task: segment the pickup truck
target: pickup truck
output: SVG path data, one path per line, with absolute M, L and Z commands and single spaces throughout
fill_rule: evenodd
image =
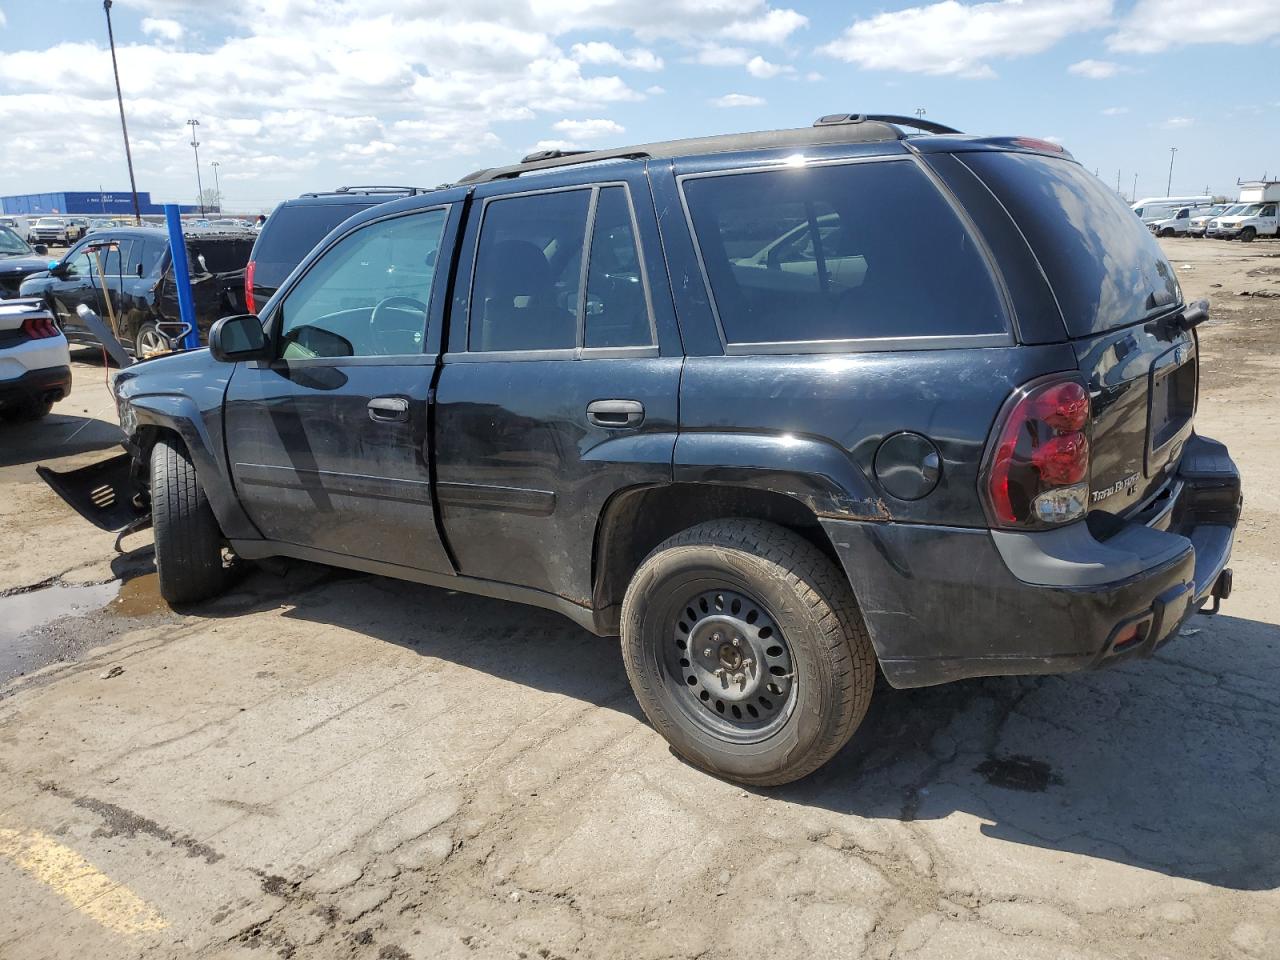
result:
M 1023 137 L 973 137 L 900 117 L 833 114 L 806 128 L 648 144 L 577 154 L 548 151 L 356 214 L 321 240 L 256 314 L 225 317 L 210 330 L 209 349 L 136 363 L 113 383 L 138 501 L 150 510 L 161 593 L 172 603 L 198 602 L 223 590 L 230 558 L 297 558 L 550 608 L 600 637 L 620 636 L 625 665 L 645 715 L 688 761 L 735 782 L 770 786 L 810 774 L 843 746 L 864 716 L 880 673 L 896 688 L 993 675 L 1065 673 L 1148 657 L 1174 638 L 1190 615 L 1230 595 L 1228 560 L 1241 505 L 1241 479 L 1224 445 L 1195 432 L 1201 304 L 1185 303 L 1172 266 L 1140 220 L 1059 145 Z

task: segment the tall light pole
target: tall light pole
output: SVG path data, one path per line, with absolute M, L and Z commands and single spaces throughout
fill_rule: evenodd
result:
M 221 213 L 221 200 L 220 183 L 218 173 L 218 169 L 220 166 L 220 162 L 216 160 L 211 162 L 215 177 L 215 190 L 218 202 L 218 212 Z
M 1170 148 L 1171 155 L 1168 178 L 1166 192 L 1166 197 L 1171 195 L 1171 184 L 1174 161 L 1178 148 L 1175 146 Z
M 199 144 L 196 136 L 198 127 L 200 122 L 196 119 L 191 119 L 186 122 L 192 128 L 192 136 L 191 143 L 195 156 L 195 161 L 197 177 L 198 196 L 198 200 L 202 217 L 205 216 L 205 211 L 198 156 L 198 148 Z
M 113 0 L 104 0 L 103 5 L 107 23 L 109 40 L 123 137 L 131 189 L 132 201 L 136 225 L 141 223 L 139 202 L 128 135 L 116 56 L 111 18 L 111 9 Z
M 1136 194 L 1138 175 L 1135 171 L 1134 177 L 1133 186 L 1131 197 L 1131 202 L 1136 204 Z

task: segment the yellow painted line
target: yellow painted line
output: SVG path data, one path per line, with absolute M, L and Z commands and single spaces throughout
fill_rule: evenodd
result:
M 163 930 L 169 922 L 151 906 L 126 887 L 113 880 L 73 850 L 41 832 L 0 828 L 0 853 L 65 899 L 83 914 L 116 933 L 127 935 Z

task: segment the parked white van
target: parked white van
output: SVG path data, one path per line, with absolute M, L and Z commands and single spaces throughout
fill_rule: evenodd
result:
M 1225 239 L 1239 239 L 1243 242 L 1250 242 L 1259 237 L 1276 237 L 1280 231 L 1280 221 L 1277 216 L 1277 211 L 1280 201 L 1241 204 L 1242 208 L 1237 213 L 1217 217 L 1209 224 L 1214 236 Z
M 1173 218 L 1182 207 L 1198 208 L 1212 205 L 1214 197 L 1206 195 L 1199 196 L 1167 197 L 1153 197 L 1145 198 L 1133 204 L 1131 208 L 1143 222 L 1149 224 L 1155 221 Z

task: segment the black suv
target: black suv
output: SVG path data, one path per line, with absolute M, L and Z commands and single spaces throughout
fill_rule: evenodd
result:
M 253 248 L 245 278 L 244 297 L 249 312 L 262 308 L 293 270 L 318 242 L 344 220 L 373 206 L 395 199 L 425 193 L 421 188 L 392 186 L 343 186 L 334 191 L 306 193 L 295 199 L 282 202 L 264 223 Z
M 183 332 L 167 232 L 156 228 L 124 227 L 95 231 L 66 252 L 44 272 L 31 275 L 20 286 L 20 296 L 40 298 L 55 315 L 69 342 L 96 346 L 101 342 L 76 312 L 82 303 L 105 319 L 112 319 L 124 349 L 138 356 L 169 349 L 170 341 Z M 186 236 L 187 256 L 198 334 L 203 341 L 213 323 L 222 316 L 247 309 L 242 300 L 245 269 L 255 238 L 249 230 L 193 233 Z
M 1151 655 L 1192 613 L 1230 593 L 1229 554 L 1242 500 L 1239 476 L 1223 445 L 1195 434 L 1199 305 L 1187 306 L 1161 248 L 1113 192 L 1053 143 L 1023 138 L 975 138 L 930 123 L 931 134 L 907 137 L 896 118 L 837 115 L 808 128 L 645 145 L 578 155 L 545 154 L 367 211 L 328 235 L 292 273 L 262 315 L 220 320 L 205 351 L 128 368 L 115 381 L 122 424 L 151 504 L 161 591 L 172 602 L 208 597 L 224 584 L 224 548 L 244 558 L 295 557 L 549 607 L 602 637 L 619 635 L 633 688 L 652 723 L 689 761 L 743 784 L 778 784 L 810 773 L 842 747 L 865 714 L 879 669 L 902 688 L 986 675 L 1060 673 Z

